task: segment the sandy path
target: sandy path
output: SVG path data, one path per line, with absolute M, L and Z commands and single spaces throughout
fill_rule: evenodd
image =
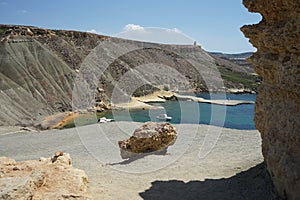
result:
M 115 122 L 107 124 L 96 124 L 72 129 L 37 132 L 6 134 L 0 134 L 0 156 L 8 156 L 17 160 L 34 159 L 51 156 L 56 151 L 63 151 L 71 154 L 74 166 L 85 170 L 89 177 L 91 189 L 95 199 L 179 199 L 246 199 L 253 199 L 257 198 L 270 199 L 269 186 L 268 180 L 265 176 L 265 168 L 260 164 L 263 160 L 261 153 L 261 142 L 259 133 L 255 130 L 247 131 L 228 129 L 222 129 L 222 134 L 213 149 L 205 158 L 199 159 L 198 154 L 207 132 L 212 127 L 205 125 L 175 125 L 179 133 L 176 143 L 168 150 L 169 154 L 164 156 L 152 155 L 127 163 L 122 163 L 116 141 L 126 138 L 141 123 L 127 122 Z M 235 174 L 248 170 L 241 174 Z M 247 170 L 254 166 L 255 168 Z

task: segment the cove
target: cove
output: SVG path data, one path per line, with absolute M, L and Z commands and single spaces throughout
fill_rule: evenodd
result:
M 253 121 L 254 115 L 254 104 L 243 104 L 235 106 L 214 105 L 212 104 L 195 102 L 191 101 L 167 101 L 163 103 L 151 103 L 151 105 L 164 107 L 163 109 L 157 110 L 125 110 L 109 112 L 104 115 L 108 118 L 113 118 L 117 121 L 134 121 L 138 122 L 155 121 L 160 121 L 156 118 L 159 114 L 166 113 L 173 118 L 169 123 L 178 124 L 182 123 L 193 124 L 205 124 L 209 125 L 222 126 L 228 128 L 244 130 L 251 130 L 256 129 Z M 236 100 L 255 101 L 257 95 L 253 94 L 228 94 L 226 95 L 218 94 L 200 93 L 193 96 L 201 97 L 207 99 L 221 99 Z

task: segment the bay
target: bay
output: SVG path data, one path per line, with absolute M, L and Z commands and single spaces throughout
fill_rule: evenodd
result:
M 106 113 L 105 117 L 109 118 L 113 118 L 117 121 L 134 121 L 138 122 L 157 121 L 161 121 L 156 118 L 159 114 L 167 113 L 166 114 L 172 117 L 170 123 L 178 124 L 182 123 L 199 124 L 205 124 L 225 127 L 228 128 L 244 130 L 251 130 L 255 129 L 254 120 L 253 122 L 254 114 L 254 104 L 243 104 L 235 106 L 229 106 L 217 105 L 205 103 L 201 103 L 189 101 L 167 101 L 163 103 L 153 103 L 150 105 L 161 106 L 164 108 L 163 109 L 157 110 L 132 110 L 114 111 L 110 113 Z M 238 100 L 255 101 L 257 95 L 253 94 L 216 94 L 203 93 L 194 95 L 193 96 L 201 97 L 207 99 L 221 99 Z

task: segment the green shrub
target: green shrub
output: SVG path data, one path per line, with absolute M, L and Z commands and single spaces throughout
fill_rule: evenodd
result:
M 9 28 L 5 28 L 1 27 L 0 30 L 0 35 L 4 34 L 8 29 Z

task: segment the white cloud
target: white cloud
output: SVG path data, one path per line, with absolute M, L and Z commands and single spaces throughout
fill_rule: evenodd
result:
M 89 30 L 85 31 L 87 32 L 100 35 L 105 35 L 103 33 L 98 31 L 94 29 Z
M 125 32 L 126 31 L 144 31 L 145 29 L 145 28 L 139 25 L 133 24 L 128 24 L 123 28 Z
M 87 30 L 87 32 L 97 34 L 99 33 L 94 29 L 90 29 L 92 30 Z
M 184 32 L 177 28 L 162 28 L 148 27 L 144 27 L 140 25 L 134 24 L 128 24 L 123 28 L 123 32 L 113 35 L 116 37 L 133 40 L 150 42 L 168 44 L 188 44 L 192 45 L 194 42 L 194 40 L 183 33 Z
M 145 31 L 147 28 L 140 25 L 134 24 L 128 24 L 122 29 L 127 32 L 128 31 Z M 183 32 L 179 29 L 177 28 L 174 28 L 170 29 L 164 29 L 166 32 L 181 33 Z

